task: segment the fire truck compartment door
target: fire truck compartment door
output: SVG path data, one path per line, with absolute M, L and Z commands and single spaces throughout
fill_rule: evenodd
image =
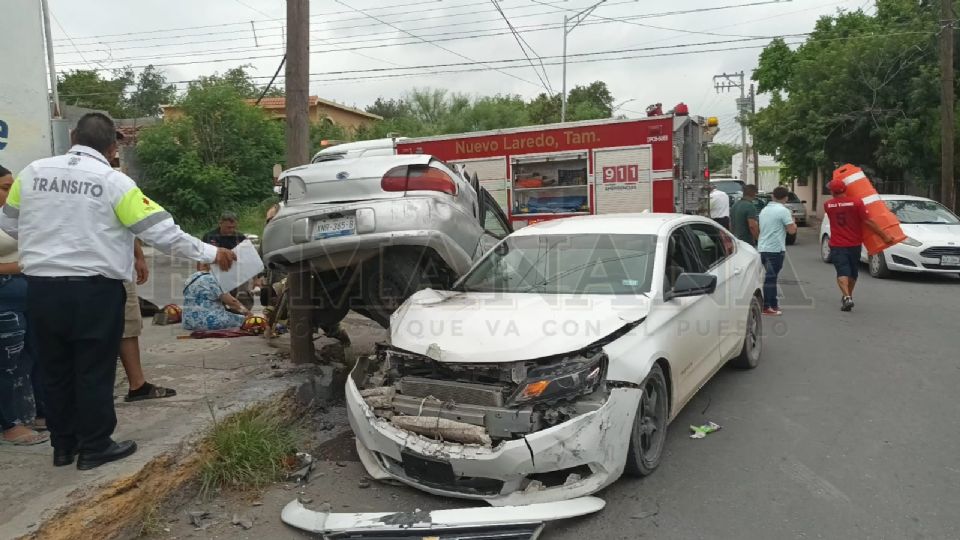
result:
M 506 156 L 486 158 L 457 160 L 452 160 L 448 163 L 463 165 L 469 175 L 476 173 L 479 178 L 481 186 L 487 190 L 505 212 L 507 207 L 507 173 Z
M 650 145 L 623 147 L 593 150 L 593 171 L 595 191 L 595 212 L 599 214 L 640 212 L 653 209 L 652 198 L 652 149 Z

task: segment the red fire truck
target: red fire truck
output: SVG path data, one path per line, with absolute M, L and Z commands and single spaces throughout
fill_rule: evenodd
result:
M 716 118 L 707 119 L 676 112 L 639 119 L 587 121 L 422 138 L 397 140 L 397 154 L 428 153 L 454 165 L 463 165 L 470 174 L 477 174 L 482 184 L 506 211 L 515 228 L 539 221 L 576 215 L 652 211 L 657 212 L 700 213 L 707 186 L 706 146 L 717 131 Z M 682 103 L 675 111 L 686 110 Z

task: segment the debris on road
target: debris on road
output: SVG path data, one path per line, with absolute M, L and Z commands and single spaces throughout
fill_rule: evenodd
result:
M 483 507 L 429 511 L 362 513 L 332 513 L 328 504 L 319 511 L 309 510 L 296 499 L 285 506 L 280 517 L 284 523 L 306 531 L 326 535 L 344 535 L 357 536 L 366 533 L 381 534 L 391 532 L 395 538 L 421 538 L 441 535 L 445 531 L 455 531 L 459 534 L 472 533 L 497 533 L 514 532 L 516 538 L 536 538 L 546 522 L 582 516 L 600 511 L 605 505 L 605 501 L 595 497 L 583 497 L 563 501 L 517 506 Z
M 304 483 L 308 482 L 315 463 L 314 459 L 310 454 L 303 452 L 297 452 L 294 458 L 294 462 L 290 467 L 293 471 L 287 475 L 287 480 L 299 483 Z
M 244 516 L 234 514 L 231 523 L 238 526 L 242 527 L 244 530 L 248 530 L 252 528 L 253 524 L 252 520 Z
M 709 434 L 721 429 L 721 426 L 711 421 L 701 425 L 702 426 L 690 426 L 690 428 L 693 432 L 690 436 L 691 439 L 701 439 L 705 437 Z

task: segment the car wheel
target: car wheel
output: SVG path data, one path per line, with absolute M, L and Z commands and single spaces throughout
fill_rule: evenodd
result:
M 869 256 L 868 263 L 869 274 L 875 278 L 883 279 L 890 276 L 891 272 L 888 268 L 884 257 L 882 253 Z
M 730 361 L 730 364 L 737 369 L 751 369 L 756 368 L 759 362 L 762 351 L 762 307 L 759 299 L 754 296 L 751 301 L 749 309 L 745 333 L 744 344 L 739 354 Z
M 821 247 L 820 251 L 821 253 L 821 258 L 824 263 L 831 263 L 831 252 L 829 244 L 829 237 L 826 235 L 824 235 L 821 241 Z
M 668 395 L 666 380 L 659 365 L 655 363 L 641 385 L 642 391 L 635 420 L 631 432 L 625 472 L 633 476 L 646 476 L 652 473 L 660 463 L 665 442 L 668 416 Z

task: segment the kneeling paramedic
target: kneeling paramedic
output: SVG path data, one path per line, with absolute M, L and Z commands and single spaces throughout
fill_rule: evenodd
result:
M 180 230 L 168 212 L 146 197 L 128 176 L 110 167 L 109 158 L 117 152 L 117 132 L 111 119 L 101 113 L 84 114 L 71 136 L 73 145 L 66 155 L 37 160 L 26 167 L 16 178 L 0 217 L 0 229 L 19 239 L 21 263 L 29 284 L 27 303 L 28 324 L 36 336 L 43 383 L 47 393 L 47 420 L 54 452 L 54 466 L 70 465 L 77 458 L 77 469 L 86 470 L 126 457 L 137 451 L 135 441 L 115 442 L 111 436 L 116 426 L 113 393 L 117 359 L 124 326 L 125 282 L 133 275 L 135 236 L 165 253 L 202 262 L 215 262 L 226 271 L 236 258 L 232 251 L 207 245 Z M 99 316 L 90 317 L 92 307 Z

